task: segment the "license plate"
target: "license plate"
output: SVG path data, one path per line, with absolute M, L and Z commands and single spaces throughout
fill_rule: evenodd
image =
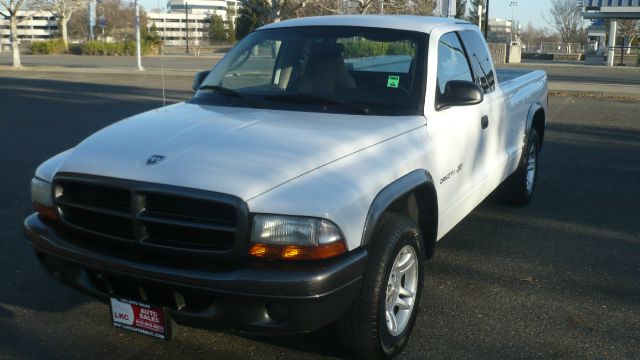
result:
M 136 332 L 165 340 L 169 340 L 172 334 L 170 314 L 168 309 L 163 307 L 149 305 L 138 301 L 116 298 L 111 298 L 110 304 L 112 323 L 116 327 Z

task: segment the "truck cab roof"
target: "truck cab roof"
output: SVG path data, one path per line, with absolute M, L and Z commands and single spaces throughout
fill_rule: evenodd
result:
M 283 21 L 270 24 L 263 26 L 259 30 L 291 27 L 312 26 L 353 26 L 383 28 L 413 31 L 429 33 L 436 27 L 446 25 L 468 25 L 472 24 L 464 20 L 439 17 L 404 15 L 336 15 L 332 16 L 327 16 L 307 17 Z

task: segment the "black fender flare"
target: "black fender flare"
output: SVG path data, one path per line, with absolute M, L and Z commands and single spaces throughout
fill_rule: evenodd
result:
M 384 212 L 396 201 L 417 190 L 424 189 L 432 192 L 432 196 L 436 196 L 434 180 L 430 173 L 426 170 L 422 169 L 417 169 L 397 179 L 393 182 L 383 188 L 376 196 L 370 206 L 365 223 L 361 243 L 362 248 L 368 246 L 371 242 L 377 225 Z M 420 218 L 418 222 L 425 242 L 426 250 L 429 259 L 433 254 L 433 249 L 435 245 L 437 233 L 437 220 L 438 214 L 437 197 L 431 200 L 431 205 L 429 209 L 424 209 L 430 213 L 430 219 L 426 219 Z
M 538 101 L 533 104 L 530 107 L 527 115 L 526 124 L 524 131 L 525 131 L 523 139 L 524 140 L 523 145 L 523 150 L 524 152 L 528 142 L 528 135 L 533 125 L 533 121 L 536 113 L 541 109 L 545 114 L 545 128 L 546 126 L 546 112 L 542 104 Z
M 534 117 L 538 110 L 543 110 L 544 112 L 544 108 L 542 105 L 538 100 L 537 102 L 531 105 L 530 107 L 527 115 L 526 126 L 525 130 L 528 131 L 531 127 L 532 126 Z

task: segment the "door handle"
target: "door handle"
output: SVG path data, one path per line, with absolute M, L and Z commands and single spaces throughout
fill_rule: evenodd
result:
M 489 119 L 487 115 L 483 115 L 481 119 L 481 123 L 482 129 L 486 129 L 488 127 L 489 123 Z

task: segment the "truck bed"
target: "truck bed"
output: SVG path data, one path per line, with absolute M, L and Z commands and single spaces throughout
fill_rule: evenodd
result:
M 546 81 L 547 77 L 545 72 L 540 70 L 514 69 L 496 69 L 497 78 L 500 86 L 508 97 L 510 98 L 517 93 L 523 91 L 528 95 L 535 95 L 535 98 L 538 98 L 544 94 L 546 98 L 547 85 Z
M 534 72 L 534 70 L 526 69 L 519 69 L 501 68 L 497 68 L 496 71 L 499 83 L 504 84 L 514 79 L 528 74 Z

